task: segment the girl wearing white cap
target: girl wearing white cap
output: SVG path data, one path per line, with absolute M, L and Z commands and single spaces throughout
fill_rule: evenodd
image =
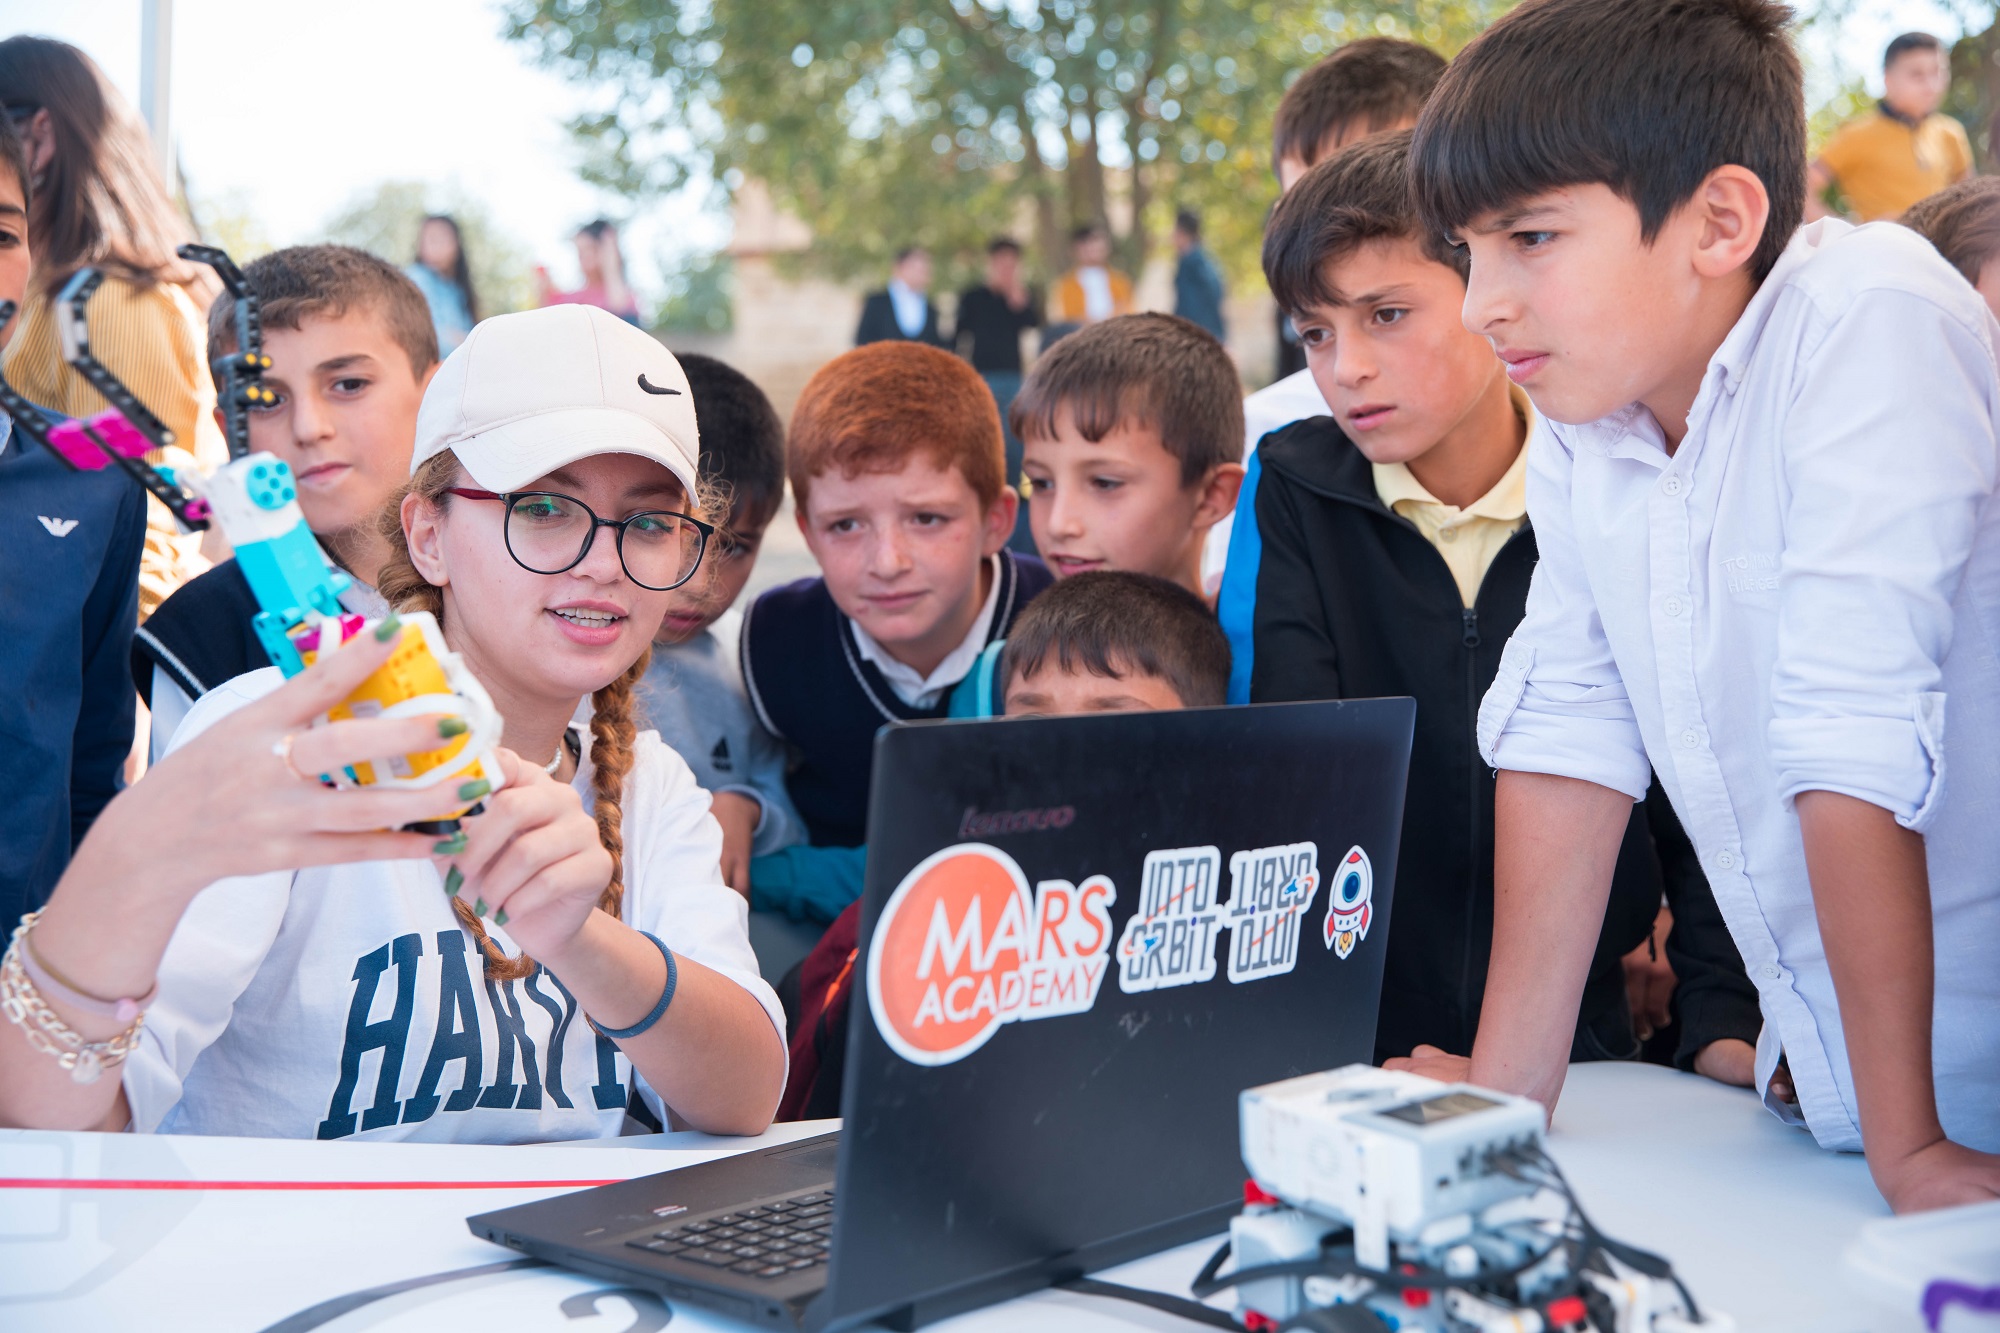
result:
M 399 611 L 429 610 L 504 717 L 501 790 L 331 791 L 310 776 L 371 756 L 420 750 L 463 728 L 456 718 L 309 724 L 385 659 L 388 646 L 367 633 L 289 683 L 267 668 L 206 695 L 177 733 L 175 751 L 101 817 L 41 917 L 15 936 L 0 973 L 0 1124 L 272 1136 L 515 1143 L 616 1135 L 633 1114 L 715 1133 L 758 1133 L 770 1122 L 786 1073 L 782 1013 L 747 944 L 744 900 L 719 879 L 720 834 L 686 765 L 650 732 L 635 734 L 629 699 L 672 589 L 698 568 L 708 529 L 697 519 L 697 428 L 680 367 L 654 340 L 601 311 L 573 304 L 484 321 L 440 369 L 423 400 L 410 487 L 383 528 L 395 549 L 380 589 Z M 390 831 L 483 797 L 485 809 L 445 841 Z M 590 698 L 588 730 L 570 725 Z

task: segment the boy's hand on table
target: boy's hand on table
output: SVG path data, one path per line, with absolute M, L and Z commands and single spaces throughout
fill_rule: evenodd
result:
M 711 812 L 721 827 L 723 834 L 723 847 L 720 866 L 723 882 L 748 898 L 750 894 L 750 864 L 755 831 L 761 818 L 761 805 L 755 799 L 738 792 L 721 792 L 713 795 Z
M 1391 1058 L 1382 1065 L 1387 1070 L 1411 1073 L 1449 1083 L 1470 1081 L 1471 1062 L 1468 1057 L 1452 1055 L 1435 1046 L 1419 1044 L 1408 1057 Z
M 1895 1161 L 1869 1161 L 1875 1180 L 1894 1212 L 1901 1214 L 2000 1200 L 2000 1155 L 1984 1153 L 1941 1138 Z
M 1662 905 L 1648 938 L 1622 958 L 1622 964 L 1635 1036 L 1643 1043 L 1671 1022 L 1670 1002 L 1677 979 L 1665 953 L 1665 942 L 1673 923 L 1671 911 Z
M 1755 1087 L 1755 1048 L 1746 1041 L 1726 1038 L 1709 1043 L 1697 1052 L 1693 1065 L 1694 1072 L 1719 1083 L 1743 1087 Z M 1787 1101 L 1792 1101 L 1789 1079 L 1785 1077 L 1781 1097 Z M 1782 1071 L 1773 1077 L 1774 1091 L 1783 1075 Z

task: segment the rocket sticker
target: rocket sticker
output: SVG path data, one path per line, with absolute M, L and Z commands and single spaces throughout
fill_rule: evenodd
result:
M 1365 939 L 1372 920 L 1373 871 L 1367 852 L 1357 845 L 1350 849 L 1334 872 L 1324 925 L 1324 943 L 1343 960 L 1350 956 L 1359 942 Z

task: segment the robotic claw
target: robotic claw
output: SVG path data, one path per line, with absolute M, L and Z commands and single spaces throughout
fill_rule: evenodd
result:
M 249 414 L 276 406 L 279 396 L 261 382 L 272 361 L 264 353 L 258 301 L 230 256 L 215 246 L 187 245 L 178 254 L 214 268 L 232 300 L 237 350 L 211 363 L 230 460 L 210 474 L 155 466 L 145 456 L 175 445 L 174 433 L 93 355 L 86 307 L 104 278 L 96 269 L 81 269 L 64 287 L 53 304 L 65 360 L 107 399 L 108 409 L 86 420 L 57 420 L 23 398 L 0 375 L 0 404 L 24 435 L 47 448 L 72 469 L 94 471 L 115 464 L 160 500 L 187 531 L 220 526 L 260 607 L 252 626 L 269 659 L 288 676 L 297 675 L 326 650 L 369 628 L 372 622 L 346 610 L 340 599 L 352 580 L 329 561 L 304 520 L 291 467 L 273 454 L 250 451 Z M 484 687 L 448 648 L 432 615 L 412 612 L 389 661 L 319 721 L 448 713 L 466 720 L 468 732 L 433 750 L 359 764 L 326 779 L 336 785 L 430 786 L 449 780 L 485 779 L 497 790 L 506 779 L 490 753 L 503 724 Z M 449 832 L 473 805 L 450 819 L 413 826 L 419 832 Z M 13 303 L 0 302 L 0 325 L 13 316 Z

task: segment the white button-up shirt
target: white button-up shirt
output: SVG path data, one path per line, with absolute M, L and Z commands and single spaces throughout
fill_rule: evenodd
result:
M 1853 1082 L 1792 801 L 1802 790 L 1833 790 L 1879 805 L 1926 838 L 1935 936 L 1934 1076 L 1944 1129 L 1962 1144 L 2000 1151 L 2000 501 L 2000 380 L 1994 358 L 1995 325 L 1978 295 L 1917 235 L 1891 223 L 1856 229 L 1831 220 L 1801 230 L 1710 362 L 1680 448 L 1670 456 L 1653 417 L 1639 405 L 1583 426 L 1544 422 L 1530 444 L 1529 508 L 1541 554 L 1525 613 L 1480 712 L 1480 751 L 1497 768 L 1575 776 L 1642 797 L 1651 762 L 1693 840 L 1762 1004 L 1757 1086 L 1766 1087 L 1781 1050 L 1788 1058 L 1805 1122 L 1825 1148 L 1861 1147 Z
M 907 707 L 929 709 L 970 672 L 988 642 L 997 610 L 1001 581 L 998 555 L 985 558 L 990 587 L 982 609 L 962 641 L 927 676 L 899 660 L 862 627 L 850 620 L 858 653 L 865 660 L 875 665 L 897 696 Z

